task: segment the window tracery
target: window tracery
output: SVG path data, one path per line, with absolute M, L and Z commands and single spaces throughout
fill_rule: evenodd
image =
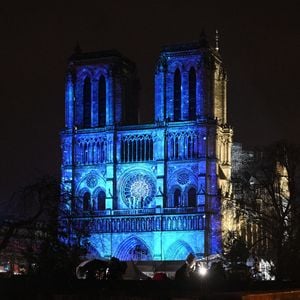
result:
M 203 154 L 203 150 L 200 146 L 200 142 L 201 138 L 196 132 L 192 131 L 177 131 L 175 132 L 169 132 L 168 137 L 168 157 L 170 160 L 174 160 L 193 159 L 198 158 Z
M 128 208 L 144 208 L 148 207 L 154 198 L 156 192 L 156 188 L 155 183 L 153 179 L 150 175 L 144 174 L 137 172 L 128 175 L 121 187 L 121 196 L 124 202 Z
M 105 137 L 82 137 L 77 139 L 76 148 L 76 150 L 77 164 L 81 164 L 85 165 L 92 164 L 102 163 L 106 161 L 106 148 L 107 142 Z
M 127 135 L 122 137 L 121 144 L 121 162 L 125 162 L 146 161 L 153 160 L 153 137 L 149 134 L 145 134 L 141 135 Z
M 88 128 L 91 127 L 91 81 L 89 77 L 87 76 L 84 81 L 83 88 L 83 126 L 84 128 Z
M 105 126 L 106 122 L 106 81 L 104 76 L 102 74 L 99 79 L 98 90 L 98 126 L 101 127 Z
M 174 76 L 174 121 L 180 121 L 181 117 L 181 74 L 179 70 L 180 69 L 176 69 Z
M 195 120 L 196 118 L 196 73 L 194 68 L 192 67 L 189 72 L 189 120 Z

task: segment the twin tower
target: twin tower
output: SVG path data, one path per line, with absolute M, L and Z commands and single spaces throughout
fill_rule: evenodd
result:
M 226 76 L 218 50 L 210 46 L 203 35 L 198 42 L 163 47 L 158 58 L 155 73 L 155 104 L 154 122 L 150 124 L 138 124 L 138 81 L 136 75 L 135 65 L 116 51 L 109 51 L 89 53 L 77 53 L 71 56 L 66 79 L 65 110 L 65 129 L 61 132 L 62 154 L 62 180 L 63 188 L 71 193 L 70 208 L 73 222 L 82 226 L 88 224 L 90 245 L 90 251 L 94 256 L 107 257 L 115 256 L 122 260 L 184 260 L 190 252 L 199 257 L 218 252 L 222 249 L 222 234 L 231 221 L 223 205 L 230 196 L 231 158 L 232 128 L 227 124 Z

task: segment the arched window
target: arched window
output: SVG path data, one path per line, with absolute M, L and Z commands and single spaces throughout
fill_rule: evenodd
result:
M 133 157 L 132 161 L 136 161 L 137 159 L 137 150 L 136 152 L 137 148 L 137 141 L 134 139 L 132 143 L 133 143 L 132 148 L 132 157 Z
M 191 120 L 195 120 L 196 116 L 196 73 L 194 68 L 192 67 L 189 72 L 189 119 Z
M 172 135 L 170 138 L 169 151 L 168 150 L 169 158 L 170 159 L 174 159 L 174 151 L 175 147 L 174 142 L 174 138 Z
M 101 75 L 99 80 L 98 93 L 98 126 L 101 127 L 105 126 L 106 122 L 106 81 L 104 76 L 102 75 Z
M 180 204 L 181 200 L 180 202 L 181 198 L 181 193 L 180 189 L 176 189 L 174 192 L 174 207 L 179 207 L 181 203 Z
M 88 211 L 90 208 L 90 202 L 91 196 L 89 192 L 85 192 L 83 196 L 83 211 Z
M 193 146 L 193 141 L 191 136 L 188 136 L 188 158 L 192 158 L 194 157 L 193 148 L 194 144 Z
M 141 160 L 144 161 L 145 159 L 145 141 L 143 138 L 141 145 Z
M 174 76 L 174 121 L 179 121 L 181 118 L 181 75 L 179 69 L 176 69 Z
M 137 141 L 137 161 L 141 161 L 141 144 L 143 141 L 142 142 L 139 138 Z
M 146 148 L 146 155 L 145 160 L 149 160 L 150 154 L 150 143 L 149 139 L 147 139 L 145 140 Z
M 83 151 L 83 162 L 81 163 L 85 164 L 88 164 L 88 146 L 85 142 L 83 149 L 84 153 Z
M 97 206 L 98 210 L 105 210 L 105 205 L 106 195 L 104 191 L 100 191 L 98 194 L 97 198 L 98 208 Z
M 129 155 L 128 160 L 129 162 L 133 161 L 133 155 L 132 157 L 133 149 L 133 141 L 131 140 L 129 140 L 129 146 L 128 157 Z
M 191 187 L 188 192 L 188 207 L 195 207 L 197 206 L 197 202 L 196 189 L 193 187 Z
M 83 126 L 84 128 L 88 128 L 91 127 L 91 82 L 89 77 L 86 77 L 84 81 L 83 92 Z
M 154 140 L 150 139 L 150 155 L 149 159 L 152 160 L 153 160 L 153 141 Z
M 179 138 L 176 136 L 174 140 L 174 158 L 177 159 L 179 158 Z

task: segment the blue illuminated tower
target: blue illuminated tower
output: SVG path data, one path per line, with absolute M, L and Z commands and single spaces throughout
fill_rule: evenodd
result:
M 62 184 L 64 189 L 70 191 L 73 200 L 71 208 L 76 213 L 73 221 L 82 224 L 88 220 L 92 220 L 90 227 L 90 243 L 95 253 L 103 257 L 115 256 L 123 260 L 183 260 L 191 252 L 199 256 L 220 252 L 222 247 L 222 232 L 225 222 L 222 205 L 230 195 L 231 159 L 230 155 L 232 130 L 227 124 L 226 99 L 226 76 L 218 50 L 210 47 L 203 35 L 198 42 L 163 47 L 160 53 L 155 72 L 155 121 L 151 124 L 137 124 L 137 81 L 134 64 L 115 51 L 75 54 L 70 58 L 66 81 L 66 127 L 62 134 Z

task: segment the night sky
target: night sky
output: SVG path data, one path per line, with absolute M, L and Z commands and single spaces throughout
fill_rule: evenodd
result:
M 57 6 L 53 3 L 46 5 L 43 1 L 6 4 L 1 4 L 0 13 L 0 31 L 1 35 L 0 50 L 1 59 L 0 88 L 1 161 L 0 186 L 1 200 L 6 200 L 15 191 L 47 173 L 59 177 L 60 171 L 60 146 L 59 132 L 64 126 L 64 78 L 68 59 L 78 40 L 83 51 L 91 51 L 116 49 L 136 63 L 141 81 L 140 111 L 142 119 L 146 122 L 151 122 L 153 114 L 153 83 L 154 67 L 161 45 L 198 40 L 203 27 L 213 43 L 215 28 L 219 30 L 221 52 L 229 78 L 228 89 L 228 103 L 229 123 L 234 127 L 234 141 L 241 142 L 247 147 L 265 144 L 284 138 L 294 142 L 299 142 L 300 132 L 299 78 L 300 30 L 299 6 L 296 2 L 285 1 L 280 4 L 264 4 L 264 1 L 221 1 L 218 5 L 217 1 L 99 1 L 72 1 Z

